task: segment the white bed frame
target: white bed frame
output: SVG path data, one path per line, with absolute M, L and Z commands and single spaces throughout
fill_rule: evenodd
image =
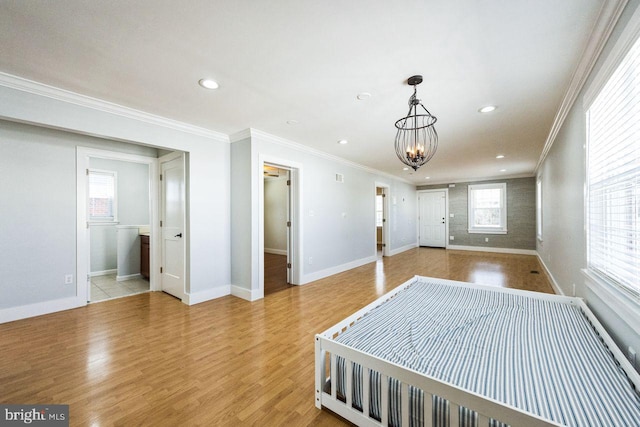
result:
M 387 426 L 389 410 L 388 387 L 381 387 L 381 422 L 371 417 L 368 410 L 360 411 L 352 407 L 353 386 L 352 362 L 360 364 L 363 369 L 363 378 L 368 378 L 370 370 L 377 371 L 381 376 L 381 384 L 386 384 L 389 376 L 401 382 L 401 401 L 402 427 L 409 426 L 409 386 L 419 387 L 424 393 L 424 422 L 427 427 L 432 427 L 432 395 L 436 395 L 449 401 L 449 426 L 459 427 L 459 406 L 476 411 L 478 415 L 478 427 L 488 427 L 491 418 L 513 426 L 527 426 L 536 427 L 561 425 L 524 411 L 472 392 L 467 391 L 451 384 L 362 352 L 335 341 L 336 337 L 348 329 L 368 312 L 392 298 L 412 284 L 420 276 L 416 276 L 357 312 L 315 337 L 315 403 L 317 408 L 325 407 L 359 426 Z M 576 298 L 525 291 L 493 287 L 440 279 L 424 278 L 431 281 L 453 285 L 521 295 L 573 305 L 580 307 L 599 335 L 603 343 L 611 352 L 637 390 L 640 390 L 640 377 L 581 298 Z M 338 398 L 335 380 L 331 383 L 330 392 L 324 391 L 328 378 L 337 378 L 337 355 L 345 359 L 346 373 L 345 401 Z M 362 408 L 369 408 L 370 393 L 368 380 L 362 383 Z

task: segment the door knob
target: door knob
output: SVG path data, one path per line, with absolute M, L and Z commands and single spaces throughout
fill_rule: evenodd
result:
M 180 233 L 176 235 L 173 237 L 177 237 L 182 238 L 182 233 Z

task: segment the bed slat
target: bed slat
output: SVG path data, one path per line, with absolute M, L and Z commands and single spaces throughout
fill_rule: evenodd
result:
M 352 406 L 353 390 L 353 365 L 351 361 L 346 358 L 344 362 L 346 367 L 346 391 L 345 389 L 346 397 L 346 403 L 349 408 L 353 407 Z
M 433 423 L 433 395 L 425 391 L 424 394 L 424 427 L 432 427 Z
M 478 414 L 478 419 L 477 426 L 480 427 L 489 427 L 489 423 L 490 421 L 489 417 L 486 416 L 481 414 Z
M 363 370 L 362 391 L 363 395 L 362 400 L 363 416 L 369 417 L 370 399 L 370 369 L 365 366 Z
M 331 381 L 331 396 L 334 401 L 337 397 L 337 364 L 336 355 L 335 353 L 331 353 L 330 358 L 331 373 L 330 377 Z
M 409 385 L 403 382 L 401 385 L 401 405 L 402 427 L 408 427 L 409 425 Z
M 450 421 L 449 426 L 452 427 L 457 427 L 461 424 L 459 422 L 460 406 L 455 403 L 450 401 L 449 404 L 449 419 Z
M 381 400 L 380 404 L 381 408 L 381 423 L 384 427 L 388 426 L 389 410 L 389 377 L 385 374 L 380 375 L 381 391 Z

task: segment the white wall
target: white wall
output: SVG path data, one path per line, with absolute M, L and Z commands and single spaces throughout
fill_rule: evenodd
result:
M 634 308 L 631 316 L 624 312 L 618 301 L 614 298 L 605 294 L 598 295 L 589 287 L 581 270 L 586 267 L 585 219 L 584 213 L 585 159 L 586 124 L 583 98 L 594 78 L 609 55 L 613 46 L 638 6 L 638 0 L 630 0 L 596 65 L 561 128 L 546 158 L 539 169 L 538 176 L 542 178 L 543 210 L 543 242 L 538 242 L 537 250 L 548 271 L 552 274 L 558 288 L 566 295 L 573 295 L 573 285 L 575 284 L 576 296 L 583 297 L 625 354 L 628 346 L 633 346 L 636 350 L 640 350 L 639 308 Z
M 294 163 L 300 166 L 301 184 L 300 193 L 301 217 L 297 219 L 301 225 L 300 233 L 303 237 L 299 250 L 302 257 L 300 267 L 300 285 L 308 282 L 374 261 L 376 256 L 375 221 L 375 205 L 376 183 L 389 185 L 391 252 L 396 253 L 417 246 L 415 186 L 330 156 L 252 129 L 250 136 L 244 133 L 232 139 L 232 186 L 232 282 L 235 287 L 248 291 L 255 297 L 259 288 L 260 267 L 258 262 L 261 227 L 259 220 L 259 191 L 263 176 L 259 158 L 267 158 L 270 163 Z M 335 180 L 336 173 L 344 175 L 344 182 L 340 183 Z
M 77 294 L 75 286 L 63 285 L 63 276 L 76 271 L 75 178 L 75 146 L 86 146 L 140 154 L 158 153 L 144 146 L 189 152 L 189 162 L 187 175 L 189 200 L 187 222 L 190 232 L 187 269 L 189 297 L 192 302 L 230 293 L 230 161 L 230 147 L 226 136 L 37 84 L 2 75 L 0 79 L 0 108 L 1 130 L 2 209 L 1 229 L 13 238 L 0 240 L 0 254 L 3 279 L 0 285 L 0 322 L 37 312 L 41 313 L 85 304 L 69 298 Z M 34 203 L 49 202 L 48 215 L 42 215 L 33 209 Z M 34 303 L 43 303 L 34 308 L 22 307 Z
M 155 149 L 105 140 L 0 120 L 0 195 L 0 231 L 4 237 L 0 241 L 0 269 L 2 276 L 0 283 L 0 309 L 26 305 L 75 296 L 75 284 L 64 285 L 64 275 L 76 273 L 76 191 L 75 166 L 76 146 L 100 147 L 129 153 L 155 156 Z

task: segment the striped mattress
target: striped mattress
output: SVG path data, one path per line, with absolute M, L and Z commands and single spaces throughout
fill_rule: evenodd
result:
M 417 277 L 415 282 L 387 302 L 369 312 L 335 339 L 340 343 L 512 406 L 566 426 L 640 426 L 640 397 L 579 308 L 573 305 L 533 298 L 528 296 L 442 283 Z M 422 391 L 410 387 L 410 424 L 422 426 L 424 399 Z M 391 378 L 388 385 L 390 402 L 389 425 L 400 425 L 399 383 Z M 380 376 L 372 371 L 368 380 L 372 386 L 369 413 L 379 420 Z M 353 405 L 362 411 L 362 367 L 353 364 L 354 390 Z M 434 426 L 444 423 L 448 413 L 448 403 L 434 395 Z M 337 393 L 344 397 L 346 369 L 344 359 L 338 358 Z M 462 407 L 460 415 L 464 425 L 475 425 L 476 414 Z

